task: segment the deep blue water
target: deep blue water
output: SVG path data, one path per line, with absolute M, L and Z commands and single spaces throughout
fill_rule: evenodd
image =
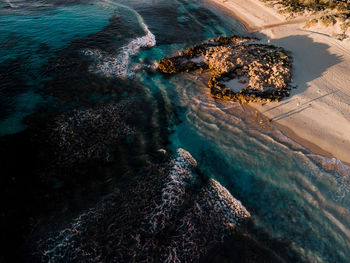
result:
M 88 1 L 6 1 L 0 2 L 0 134 L 4 145 L 16 145 L 21 152 L 23 144 L 15 142 L 28 131 L 47 140 L 40 132 L 41 123 L 63 114 L 71 115 L 75 109 L 87 108 L 113 101 L 131 100 L 137 113 L 131 117 L 131 123 L 143 125 L 138 134 L 139 148 L 134 150 L 143 155 L 158 147 L 174 150 L 180 147 L 190 152 L 199 161 L 199 169 L 207 176 L 215 178 L 228 188 L 232 194 L 242 202 L 252 214 L 255 232 L 263 233 L 271 240 L 282 245 L 287 263 L 292 257 L 287 253 L 296 254 L 305 262 L 347 262 L 350 257 L 350 169 L 338 160 L 315 155 L 286 137 L 273 126 L 262 127 L 253 113 L 239 104 L 217 101 L 211 98 L 204 80 L 195 75 L 164 76 L 155 70 L 156 62 L 164 56 L 169 56 L 187 47 L 221 35 L 245 34 L 244 27 L 229 15 L 216 8 L 198 0 L 158 0 L 148 1 L 138 0 Z M 133 167 L 133 160 L 116 156 L 115 164 L 107 167 L 113 175 L 113 170 L 124 171 Z M 74 188 L 74 184 L 63 176 L 50 181 L 49 175 L 44 184 L 59 189 L 64 185 Z M 107 194 L 112 185 L 97 182 L 92 189 L 99 195 Z M 76 193 L 74 203 L 68 210 L 73 214 L 84 207 L 81 195 Z M 57 200 L 72 198 L 63 192 Z M 38 121 L 45 114 L 45 121 Z

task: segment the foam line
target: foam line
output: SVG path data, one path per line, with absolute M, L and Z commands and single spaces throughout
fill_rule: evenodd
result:
M 18 8 L 18 6 L 14 5 L 10 0 L 6 0 L 6 3 L 12 8 Z
M 134 39 L 126 45 L 121 48 L 119 53 L 116 55 L 105 53 L 98 50 L 93 50 L 89 49 L 82 52 L 86 55 L 90 55 L 96 58 L 99 62 L 95 65 L 90 68 L 91 71 L 96 73 L 101 74 L 107 77 L 122 77 L 120 78 L 132 77 L 135 73 L 129 69 L 129 62 L 130 58 L 138 53 L 141 48 L 148 48 L 152 47 L 156 45 L 156 41 L 155 37 L 149 29 L 145 23 L 141 15 L 135 10 L 129 7 L 116 3 L 112 1 L 103 1 L 103 2 L 116 7 L 126 9 L 134 13 L 139 23 L 143 29 L 146 34 L 144 36 Z

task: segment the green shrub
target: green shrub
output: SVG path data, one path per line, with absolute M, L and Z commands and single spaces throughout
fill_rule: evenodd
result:
M 335 16 L 329 15 L 325 15 L 327 16 L 322 16 L 319 20 L 323 26 L 327 27 L 330 26 L 334 25 L 336 22 L 335 18 L 333 17 Z

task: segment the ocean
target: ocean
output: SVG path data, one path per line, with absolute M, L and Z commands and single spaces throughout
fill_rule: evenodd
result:
M 2 164 L 1 181 L 2 236 L 6 241 L 0 262 L 83 262 L 52 251 L 56 233 L 64 229 L 83 213 L 94 207 L 117 189 L 127 188 L 135 175 L 144 172 L 144 166 L 160 162 L 159 152 L 163 150 L 172 153 L 182 147 L 197 160 L 199 173 L 204 177 L 215 179 L 246 207 L 251 215 L 251 221 L 245 228 L 247 236 L 273 254 L 287 262 L 348 262 L 350 256 L 350 168 L 338 160 L 317 155 L 285 136 L 280 130 L 249 107 L 237 103 L 220 101 L 210 97 L 205 77 L 195 74 L 164 75 L 157 70 L 157 60 L 172 55 L 194 45 L 220 36 L 247 35 L 244 26 L 224 11 L 205 1 L 197 0 L 71 0 L 67 1 L 55 0 L 8 0 L 0 2 L 0 148 Z M 207 258 L 215 262 L 217 255 L 232 263 L 235 255 L 241 259 L 248 255 L 228 241 L 219 249 L 211 250 Z M 88 262 L 101 262 L 92 256 Z

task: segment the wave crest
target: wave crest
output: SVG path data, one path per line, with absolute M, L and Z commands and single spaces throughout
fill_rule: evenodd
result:
M 156 38 L 145 23 L 141 16 L 134 10 L 127 7 L 121 6 L 130 10 L 135 14 L 141 25 L 146 34 L 146 35 L 134 39 L 126 45 L 120 49 L 119 53 L 115 54 L 111 54 L 97 49 L 86 49 L 81 52 L 85 55 L 93 57 L 97 62 L 96 64 L 90 66 L 89 70 L 94 73 L 104 75 L 102 76 L 109 77 L 130 78 L 134 76 L 134 71 L 129 68 L 129 64 L 130 58 L 138 53 L 141 48 L 150 48 L 156 45 Z
M 42 240 L 38 245 L 38 251 L 42 262 L 167 262 L 196 262 L 209 251 L 217 245 L 223 242 L 225 237 L 231 235 L 234 229 L 249 218 L 250 214 L 241 203 L 232 196 L 225 187 L 213 179 L 202 185 L 196 190 L 190 189 L 189 181 L 194 178 L 196 161 L 189 152 L 179 148 L 176 154 L 162 164 L 145 169 L 145 174 L 134 175 L 136 180 L 125 189 L 125 184 L 106 197 L 95 207 L 82 214 L 71 222 L 66 228 L 53 234 L 46 240 Z

